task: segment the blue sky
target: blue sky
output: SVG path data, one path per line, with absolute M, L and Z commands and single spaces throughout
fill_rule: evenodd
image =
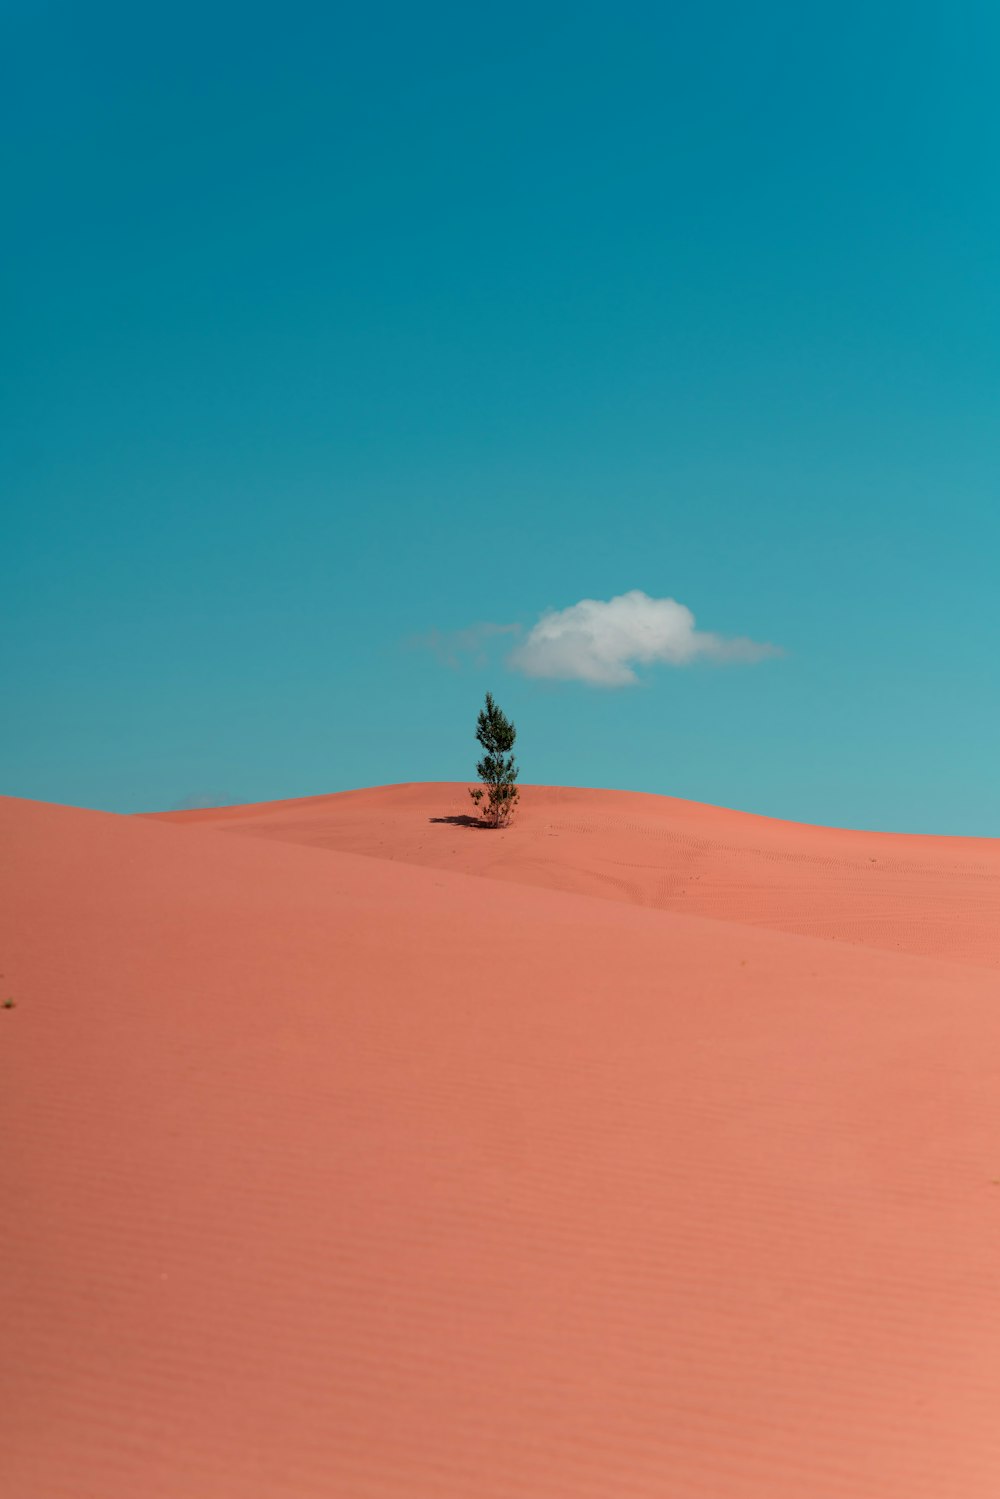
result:
M 1 378 L 3 791 L 123 812 L 200 801 L 271 799 L 395 781 L 464 778 L 475 763 L 474 719 L 487 686 L 517 722 L 524 780 L 659 791 L 800 820 L 921 831 L 1000 835 L 1000 485 L 1000 121 L 995 96 L 1000 20 L 988 4 L 861 6 L 442 5 L 121 7 L 11 4 L 4 14 L 6 180 Z M 702 631 L 781 647 L 765 659 L 640 663 L 627 686 L 527 675 L 508 663 L 543 613 L 636 592 L 686 605 Z M 484 623 L 521 627 L 459 652 L 440 642 Z

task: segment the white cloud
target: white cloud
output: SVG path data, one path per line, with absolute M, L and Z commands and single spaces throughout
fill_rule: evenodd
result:
M 547 611 L 509 656 L 508 665 L 530 677 L 581 681 L 598 687 L 630 686 L 639 680 L 633 667 L 656 663 L 682 667 L 697 660 L 750 663 L 781 654 L 780 648 L 743 638 L 729 638 L 696 629 L 694 616 L 687 607 L 670 598 L 654 599 L 637 589 L 605 601 L 585 599 L 564 609 Z
M 410 638 L 409 644 L 416 648 L 430 650 L 442 664 L 457 670 L 466 659 L 480 667 L 486 664 L 487 658 L 486 646 L 488 641 L 499 636 L 519 633 L 521 627 L 517 624 L 503 624 L 491 622 L 481 622 L 460 630 L 444 631 L 433 629 L 422 635 Z

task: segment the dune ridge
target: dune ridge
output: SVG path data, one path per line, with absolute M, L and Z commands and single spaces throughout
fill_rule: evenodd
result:
M 1000 839 L 861 832 L 797 824 L 652 794 L 555 787 L 526 787 L 516 824 L 500 833 L 461 826 L 471 809 L 464 782 L 401 785 L 267 804 L 154 815 L 164 820 L 215 827 L 222 831 L 447 868 L 510 881 L 865 945 L 1000 968 Z
M 18 1007 L 0 1014 L 3 1229 L 0 1494 L 40 1499 L 803 1499 L 994 1499 L 1000 1482 L 1000 1008 L 994 967 L 996 850 L 985 840 L 923 840 L 900 847 L 885 883 L 864 880 L 863 859 L 890 857 L 887 835 L 801 833 L 679 803 L 658 811 L 588 792 L 528 798 L 521 827 L 496 836 L 429 818 L 462 816 L 460 789 L 421 786 L 225 812 L 130 818 L 2 799 L 2 984 Z M 833 890 L 853 934 L 804 932 L 803 871 L 814 870 L 813 901 Z M 673 909 L 669 872 L 695 847 L 708 910 Z M 660 813 L 665 826 L 651 872 L 615 882 Z M 954 878 L 988 894 L 968 911 L 946 898 Z M 923 928 L 936 890 L 947 903 L 929 938 Z

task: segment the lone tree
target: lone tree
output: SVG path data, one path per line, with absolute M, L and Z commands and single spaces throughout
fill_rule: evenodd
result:
M 516 784 L 519 772 L 511 752 L 516 738 L 515 728 L 487 691 L 484 708 L 478 715 L 476 738 L 484 752 L 476 767 L 476 773 L 482 784 L 470 790 L 470 796 L 488 826 L 497 827 L 507 826 L 513 816 L 519 796 L 519 789 Z

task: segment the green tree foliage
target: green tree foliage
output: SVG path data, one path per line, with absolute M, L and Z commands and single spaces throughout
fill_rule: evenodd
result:
M 476 738 L 485 753 L 475 766 L 481 785 L 470 790 L 470 796 L 488 826 L 503 827 L 511 821 L 519 798 L 519 789 L 516 784 L 519 772 L 511 752 L 516 738 L 516 729 L 487 692 L 484 709 L 478 715 Z

